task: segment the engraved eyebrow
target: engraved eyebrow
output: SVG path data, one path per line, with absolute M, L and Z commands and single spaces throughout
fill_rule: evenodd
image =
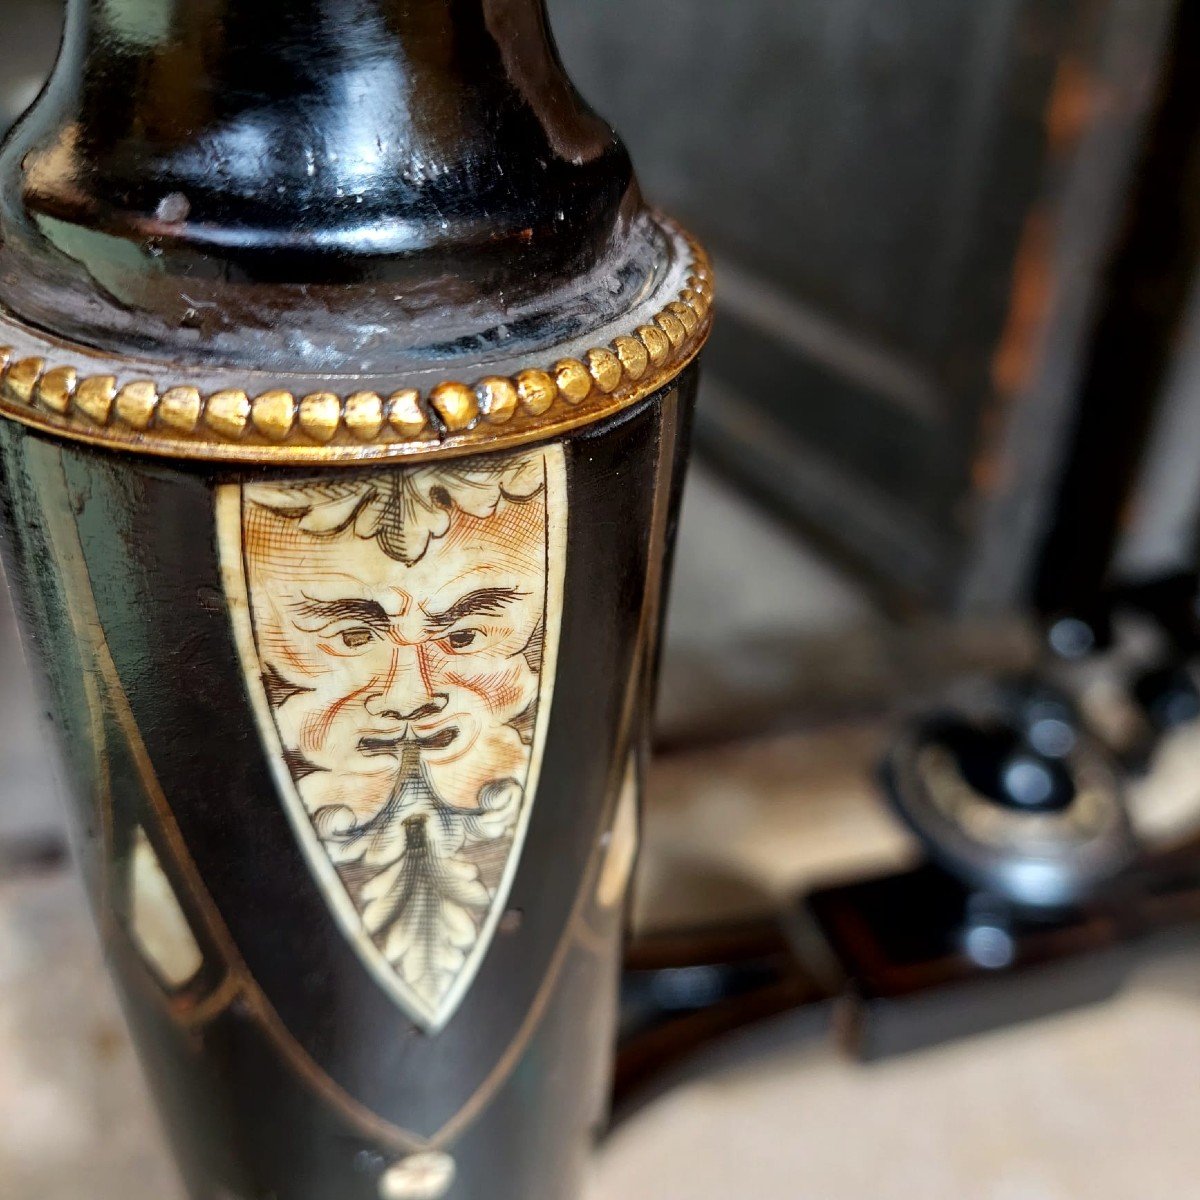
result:
M 291 606 L 293 612 L 299 617 L 317 621 L 308 632 L 316 631 L 344 620 L 357 620 L 374 629 L 387 629 L 390 625 L 390 619 L 380 604 L 374 600 L 352 599 L 340 599 L 328 601 L 315 600 L 305 595 L 303 600 Z
M 483 588 L 471 593 L 457 601 L 442 613 L 428 613 L 426 618 L 429 625 L 435 628 L 445 628 L 470 615 L 496 615 L 502 612 L 505 607 L 526 594 L 514 588 Z

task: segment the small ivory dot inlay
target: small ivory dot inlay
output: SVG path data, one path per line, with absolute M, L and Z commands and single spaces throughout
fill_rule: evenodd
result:
M 426 1151 L 412 1154 L 389 1167 L 380 1178 L 378 1188 L 380 1200 L 443 1200 L 454 1181 L 456 1170 L 454 1160 L 447 1154 L 436 1151 Z
M 164 986 L 171 990 L 179 989 L 199 971 L 203 963 L 202 953 L 174 891 L 144 830 L 137 827 L 130 864 L 130 894 L 131 934 L 143 958 L 152 968 Z

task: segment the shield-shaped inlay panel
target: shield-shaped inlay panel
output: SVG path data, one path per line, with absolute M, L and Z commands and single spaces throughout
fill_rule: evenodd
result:
M 486 458 L 223 486 L 218 493 L 218 530 L 224 582 L 248 688 L 282 801 L 318 884 L 364 964 L 410 1016 L 427 1031 L 440 1030 L 465 995 L 489 946 L 515 873 L 535 794 L 552 697 L 561 613 L 567 513 L 565 471 L 561 446 Z

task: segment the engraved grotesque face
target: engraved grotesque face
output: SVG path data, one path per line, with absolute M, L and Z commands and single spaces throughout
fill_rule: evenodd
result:
M 421 494 L 372 497 L 346 524 L 298 519 L 296 512 L 265 503 L 250 503 L 245 514 L 245 561 L 254 627 L 266 688 L 293 776 L 308 813 L 351 810 L 360 826 L 387 804 L 404 757 L 418 754 L 437 796 L 454 808 L 478 809 L 487 785 L 524 777 L 538 696 L 546 573 L 545 492 L 513 497 L 492 487 L 493 503 L 468 511 L 434 489 L 431 508 L 440 524 L 412 540 L 413 514 L 420 515 Z M 391 524 L 410 531 L 401 545 L 388 535 L 389 510 L 408 518 Z M 376 527 L 363 523 L 374 505 Z
M 289 817 L 319 885 L 364 963 L 408 1013 L 430 1030 L 451 1017 L 483 960 L 514 877 L 537 788 L 559 630 L 566 514 L 565 465 L 560 447 L 457 462 L 227 485 L 218 498 L 218 528 L 226 587 L 248 689 Z

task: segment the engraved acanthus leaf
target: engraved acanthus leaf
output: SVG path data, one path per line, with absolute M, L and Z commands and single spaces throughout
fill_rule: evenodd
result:
M 485 912 L 491 900 L 474 865 L 455 859 L 439 861 L 426 859 L 418 852 L 408 853 L 364 888 L 363 921 L 384 954 L 409 986 L 438 999 L 461 969 L 479 934 L 473 913 Z
M 481 789 L 478 809 L 451 807 L 438 797 L 413 751 L 403 761 L 400 780 L 386 806 L 366 824 L 358 824 L 349 808 L 331 805 L 315 813 L 313 823 L 331 860 L 340 867 L 361 866 L 377 872 L 361 887 L 358 900 L 364 926 L 386 959 L 413 990 L 435 1004 L 454 982 L 479 937 L 479 927 L 493 900 L 476 864 L 462 854 L 467 847 L 510 837 L 523 801 L 523 789 L 512 779 L 493 782 Z
M 427 1033 L 437 1034 L 458 1010 L 490 950 L 518 870 L 538 781 L 553 678 L 542 667 L 555 659 L 560 624 L 568 475 L 561 446 L 545 446 L 520 454 L 246 481 L 224 489 L 219 510 L 222 562 L 244 670 L 287 813 L 321 892 L 372 979 Z
M 350 529 L 361 539 L 375 538 L 388 556 L 409 565 L 422 559 L 432 539 L 443 537 L 449 529 L 452 510 L 457 509 L 481 520 L 493 514 L 503 498 L 517 503 L 534 497 L 544 486 L 543 458 L 538 452 L 504 458 L 467 460 L 458 465 L 415 468 L 345 480 L 328 480 L 246 485 L 247 499 L 297 522 L 302 530 L 317 535 L 334 535 Z

